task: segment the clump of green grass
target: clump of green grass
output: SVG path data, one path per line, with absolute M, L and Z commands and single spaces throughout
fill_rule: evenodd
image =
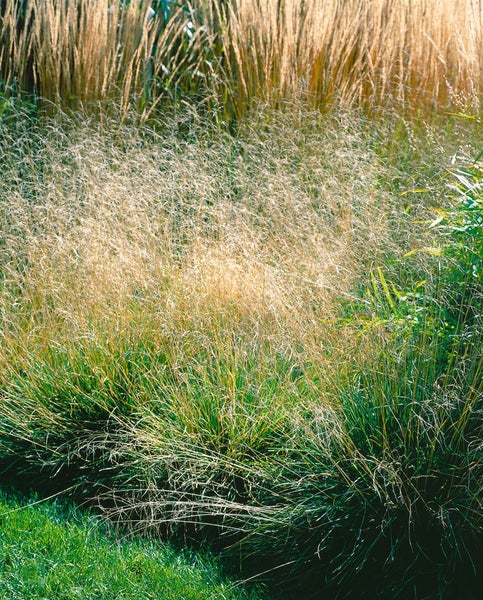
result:
M 0 516 L 2 531 L 0 542 L 0 593 L 3 597 L 28 599 L 37 598 L 110 598 L 130 599 L 135 598 L 156 599 L 163 598 L 175 600 L 182 598 L 188 600 L 257 598 L 255 591 L 249 592 L 221 577 L 219 565 L 206 555 L 177 551 L 166 545 L 153 541 L 137 539 L 121 539 L 105 529 L 97 518 L 83 514 L 64 503 L 13 499 L 2 494 L 0 498 Z

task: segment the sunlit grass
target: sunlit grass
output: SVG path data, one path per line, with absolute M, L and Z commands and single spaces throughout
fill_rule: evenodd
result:
M 0 499 L 0 516 L 2 531 L 0 542 L 0 593 L 3 597 L 24 599 L 43 598 L 94 598 L 105 599 L 116 598 L 129 600 L 133 598 L 177 600 L 181 598 L 188 600 L 256 598 L 255 593 L 251 594 L 223 579 L 220 574 L 220 566 L 201 554 L 183 553 L 163 544 L 145 540 L 130 540 L 116 537 L 113 532 L 107 532 L 98 519 L 81 513 L 65 503 L 42 502 L 24 498 L 14 500 L 1 494 Z
M 114 100 L 124 117 L 131 103 L 148 119 L 158 106 L 199 100 L 221 123 L 241 118 L 255 99 L 280 109 L 286 102 L 302 96 L 313 106 L 325 109 L 341 106 L 363 107 L 372 112 L 383 106 L 411 112 L 430 112 L 438 106 L 458 112 L 477 112 L 481 98 L 481 72 L 483 8 L 478 0 L 464 0 L 455 5 L 452 0 L 387 1 L 253 0 L 190 0 L 172 5 L 171 18 L 166 22 L 161 2 L 112 3 L 107 0 L 97 1 L 58 2 L 54 0 L 6 1 L 1 3 L 0 42 L 0 81 L 9 95 L 35 91 L 38 96 L 63 107 L 108 105 Z M 153 19 L 148 18 L 150 5 L 157 11 Z
M 476 0 L 373 0 L 195 0 L 172 5 L 169 19 L 160 2 L 0 0 L 0 472 L 3 480 L 54 495 L 63 493 L 98 510 L 125 535 L 140 532 L 186 544 L 206 544 L 224 555 L 241 576 L 266 579 L 280 597 L 475 600 L 481 598 L 482 511 L 482 249 L 481 76 L 483 5 Z M 89 517 L 66 525 L 56 507 L 24 508 L 1 499 L 0 594 L 10 597 L 243 598 L 243 592 L 224 583 L 194 555 L 179 557 L 151 542 L 109 542 Z

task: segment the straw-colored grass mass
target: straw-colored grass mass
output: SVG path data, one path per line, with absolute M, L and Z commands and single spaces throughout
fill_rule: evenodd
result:
M 253 96 L 276 101 L 302 93 L 318 105 L 342 104 L 375 106 L 394 103 L 400 106 L 443 104 L 458 97 L 465 102 L 476 101 L 481 90 L 482 22 L 482 5 L 474 1 L 458 3 L 456 11 L 454 1 L 419 0 L 415 2 L 378 0 L 374 1 L 349 0 L 344 2 L 336 0 L 299 2 L 295 0 L 285 0 L 280 3 L 269 0 L 237 0 L 230 4 L 229 15 L 230 34 L 225 38 L 226 54 L 230 59 L 228 70 L 237 76 L 236 95 L 241 94 L 247 103 Z
M 318 108 L 361 105 L 372 111 L 381 106 L 394 106 L 412 111 L 443 106 L 459 110 L 477 110 L 480 103 L 483 47 L 483 8 L 479 0 L 463 0 L 456 5 L 452 0 L 344 0 L 187 0 L 178 4 L 166 2 L 110 2 L 106 0 L 31 0 L 27 1 L 3 0 L 0 25 L 0 74 L 5 86 L 17 92 L 36 90 L 37 95 L 68 107 L 116 100 L 124 113 L 132 100 L 148 117 L 161 101 L 180 101 L 187 95 L 201 100 L 224 118 L 240 117 L 255 99 L 277 106 L 302 94 Z M 151 6 L 157 14 L 150 19 Z M 166 5 L 171 13 L 166 19 Z
M 128 126 L 52 122 L 47 137 L 17 128 L 3 136 L 4 176 L 2 180 L 4 241 L 2 251 L 5 278 L 28 286 L 34 307 L 72 319 L 86 319 L 88 308 L 121 312 L 137 297 L 144 302 L 155 296 L 167 313 L 217 311 L 232 305 L 248 317 L 278 318 L 280 314 L 292 325 L 311 314 L 314 323 L 331 312 L 332 299 L 348 291 L 363 270 L 391 245 L 390 210 L 383 198 L 388 194 L 377 182 L 383 165 L 357 128 L 340 137 L 339 120 L 334 117 L 331 124 L 319 122 L 314 112 L 298 137 L 289 135 L 294 122 L 287 119 L 261 132 L 256 118 L 237 142 L 221 134 L 193 145 L 169 134 L 143 139 L 143 133 Z

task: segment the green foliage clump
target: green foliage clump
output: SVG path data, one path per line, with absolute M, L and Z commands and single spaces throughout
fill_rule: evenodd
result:
M 481 594 L 482 511 L 483 467 L 481 459 L 483 424 L 483 362 L 482 291 L 481 165 L 477 163 L 455 174 L 456 184 L 449 187 L 446 210 L 438 209 L 439 220 L 431 225 L 436 234 L 435 245 L 410 254 L 402 261 L 415 260 L 423 254 L 427 280 L 414 283 L 412 293 L 403 293 L 378 269 L 370 282 L 365 310 L 372 316 L 361 318 L 354 312 L 343 320 L 358 325 L 360 337 L 369 335 L 380 351 L 363 360 L 348 383 L 338 386 L 332 405 L 314 405 L 289 443 L 265 502 L 272 507 L 272 514 L 248 535 L 243 543 L 263 555 L 270 548 L 272 565 L 283 565 L 284 584 L 297 590 L 305 572 L 314 599 L 322 589 L 338 598 L 365 598 L 475 598 Z M 421 264 L 413 272 L 420 274 Z

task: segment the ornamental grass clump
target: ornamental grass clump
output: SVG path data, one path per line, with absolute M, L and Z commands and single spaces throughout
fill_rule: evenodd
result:
M 254 115 L 236 140 L 199 122 L 189 113 L 151 129 L 105 117 L 101 122 L 84 114 L 78 119 L 60 115 L 33 124 L 25 114 L 3 122 L 0 143 L 1 178 L 0 263 L 2 277 L 0 371 L 3 458 L 12 473 L 22 471 L 56 487 L 77 485 L 88 494 L 118 476 L 123 453 L 134 431 L 150 439 L 157 430 L 166 431 L 172 449 L 183 444 L 241 463 L 273 447 L 300 395 L 310 393 L 295 374 L 313 371 L 318 357 L 343 355 L 351 334 L 337 334 L 339 349 L 331 337 L 334 297 L 347 291 L 383 247 L 386 208 L 377 206 L 379 162 L 362 135 L 341 117 L 333 117 L 347 128 L 342 139 L 317 114 L 294 112 L 289 118 L 281 115 L 262 127 L 264 114 Z M 345 187 L 331 173 L 335 170 L 347 174 Z M 321 327 L 327 327 L 328 342 L 319 345 Z M 307 347 L 311 359 L 302 357 Z M 189 140 L 182 136 L 191 127 Z
M 478 597 L 481 538 L 481 376 L 481 166 L 478 161 L 449 175 L 444 168 L 463 143 L 444 132 L 419 142 L 396 129 L 400 121 L 388 123 L 388 133 L 350 112 L 323 117 L 294 105 L 288 113 L 259 110 L 244 121 L 235 138 L 201 121 L 200 114 L 176 112 L 153 128 L 113 119 L 58 115 L 34 123 L 23 117 L 2 121 L 0 141 L 0 273 L 0 459 L 3 477 L 54 492 L 63 491 L 92 504 L 125 529 L 170 537 L 188 543 L 208 541 L 249 574 L 273 581 L 296 595 L 346 597 L 427 597 L 452 599 Z M 450 176 L 453 188 L 440 185 Z
M 270 0 L 231 0 L 226 7 L 228 35 L 223 37 L 227 73 L 237 85 L 230 87 L 232 103 L 240 115 L 255 96 L 280 107 L 287 98 L 304 96 L 318 107 L 329 107 L 335 104 L 365 106 L 370 110 L 382 105 L 413 109 L 473 99 L 478 103 L 481 93 L 482 20 L 483 16 L 481 3 L 473 1 L 459 3 L 457 9 L 452 1 L 420 0 L 412 3 L 384 0 L 370 1 L 349 0 L 341 3 L 336 0 L 300 2 L 293 0 L 274 1 Z

